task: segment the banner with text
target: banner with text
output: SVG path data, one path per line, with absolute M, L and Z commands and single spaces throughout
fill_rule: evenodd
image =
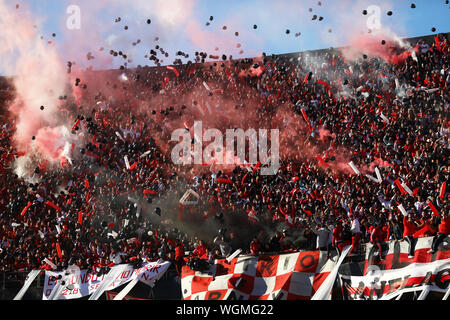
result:
M 47 300 L 55 286 L 59 281 L 64 282 L 64 288 L 56 299 L 72 299 L 81 298 L 90 295 L 97 290 L 104 280 L 105 280 L 106 274 L 99 276 L 90 273 L 86 270 L 82 270 L 78 273 L 72 273 L 66 276 L 65 271 L 60 272 L 48 271 L 45 272 L 45 280 L 43 296 L 43 300 Z M 165 261 L 163 262 L 148 262 L 138 269 L 134 269 L 132 265 L 120 265 L 112 267 L 111 272 L 116 269 L 123 268 L 115 277 L 114 281 L 107 286 L 105 291 L 114 289 L 132 280 L 136 279 L 149 285 L 153 285 L 154 281 L 160 279 L 170 266 L 170 262 Z M 53 277 L 58 278 L 60 275 L 62 278 L 58 280 L 52 280 Z

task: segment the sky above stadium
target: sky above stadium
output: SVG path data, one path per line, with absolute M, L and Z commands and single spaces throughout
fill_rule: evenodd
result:
M 163 65 L 172 64 L 178 50 L 189 54 L 189 58 L 181 60 L 185 62 L 194 58 L 194 52 L 201 51 L 220 56 L 224 54 L 238 57 L 253 57 L 262 53 L 271 54 L 294 52 L 348 45 L 348 38 L 357 34 L 369 34 L 369 28 L 373 33 L 384 30 L 402 37 L 413 37 L 450 31 L 450 22 L 448 18 L 450 6 L 445 0 L 386 1 L 352 0 L 331 1 L 327 0 L 284 0 L 280 1 L 258 0 L 229 0 L 225 1 L 185 0 L 24 0 L 9 1 L 1 0 L 11 10 L 29 20 L 35 27 L 36 35 L 51 46 L 55 46 L 63 59 L 73 61 L 84 67 L 104 68 L 117 67 L 122 63 L 110 57 L 109 50 L 123 51 L 131 60 L 129 66 L 152 64 L 145 56 L 158 44 L 169 56 L 163 58 Z M 96 58 L 88 60 L 85 55 L 89 52 Z M 368 10 L 367 15 L 362 14 L 363 10 Z M 411 8 L 413 2 L 416 8 Z

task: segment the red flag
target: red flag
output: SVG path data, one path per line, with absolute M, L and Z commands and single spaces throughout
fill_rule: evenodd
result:
M 436 46 L 436 49 L 439 51 L 441 51 L 441 47 L 440 45 L 439 38 L 440 37 L 436 36 L 434 38 Z
M 61 207 L 60 209 L 58 206 L 47 200 L 45 203 L 47 205 L 53 208 L 58 211 L 61 211 Z
M 304 83 L 307 83 L 308 81 L 309 74 L 306 74 L 304 79 Z
M 83 213 L 81 209 L 78 213 L 78 221 L 80 225 L 82 225 L 83 215 L 82 217 Z
M 33 203 L 29 202 L 28 202 L 27 206 L 22 210 L 21 215 L 22 216 L 23 216 L 31 205 Z
M 428 205 L 432 211 L 435 216 L 439 216 L 439 213 L 433 204 L 430 200 L 428 200 L 426 201 Z
M 444 181 L 441 186 L 440 191 L 440 197 L 441 201 L 442 201 L 445 195 L 446 189 L 446 182 Z
M 59 243 L 56 243 L 56 247 L 58 256 L 60 258 L 62 258 L 62 253 Z
M 80 120 L 79 118 L 75 123 L 72 128 L 72 132 L 73 131 L 75 130 L 75 126 L 76 127 L 79 125 L 80 121 Z
M 175 73 L 176 77 L 179 77 L 179 73 L 177 69 L 174 67 L 170 66 L 166 66 L 167 69 L 171 70 Z
M 253 167 L 253 173 L 257 172 L 258 170 L 261 166 L 262 165 L 260 161 L 256 162 L 258 163 Z
M 241 185 L 243 185 L 248 174 L 247 172 L 242 179 L 241 181 Z
M 215 180 L 219 183 L 225 183 L 232 184 L 232 181 L 230 179 L 226 178 L 218 178 Z
M 153 190 L 149 189 L 146 189 L 142 192 L 145 194 L 154 194 L 152 195 L 157 194 L 157 192 Z
M 87 188 L 91 187 L 90 186 L 89 182 L 86 178 L 84 181 L 86 189 Z
M 331 86 L 326 82 L 323 81 L 319 79 L 317 81 L 318 83 L 323 85 L 323 86 L 327 87 Z
M 401 185 L 401 184 L 398 178 L 393 182 L 396 184 L 400 191 L 402 195 L 406 194 L 406 192 L 405 191 Z
M 132 171 L 133 171 L 136 166 L 138 162 L 134 162 L 133 165 L 130 166 L 129 170 Z
M 304 109 L 302 107 L 301 112 L 309 128 L 311 129 L 311 126 L 308 118 L 306 113 Z

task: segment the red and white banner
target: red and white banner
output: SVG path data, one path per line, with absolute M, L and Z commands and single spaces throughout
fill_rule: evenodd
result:
M 366 251 L 366 256 L 363 276 L 340 275 L 341 285 L 344 297 L 351 300 L 356 299 L 372 300 L 389 299 L 405 292 L 411 291 L 412 288 L 425 286 L 428 290 L 440 292 L 446 292 L 450 286 L 450 247 L 446 245 L 433 254 L 427 252 L 431 249 L 432 237 L 418 238 L 413 259 L 408 257 L 409 244 L 405 241 L 391 241 L 388 243 L 389 247 L 384 260 L 375 259 L 373 245 L 368 245 Z
M 183 300 L 295 300 L 309 300 L 314 294 L 336 265 L 337 259 L 331 260 L 327 258 L 327 253 L 319 251 L 306 251 L 270 256 L 263 256 L 241 255 L 228 263 L 226 259 L 218 259 L 211 265 L 208 274 L 192 270 L 187 266 L 183 266 L 181 283 Z
M 441 248 L 433 254 L 428 252 L 431 248 L 432 241 L 433 237 L 424 237 L 422 238 L 418 238 L 415 246 L 414 258 L 408 258 L 409 252 L 409 246 L 408 242 L 403 240 L 399 241 L 390 241 L 385 243 L 388 247 L 385 253 L 385 260 L 379 260 L 374 256 L 375 250 L 374 246 L 369 243 L 366 247 L 365 257 L 364 274 L 366 274 L 369 267 L 375 265 L 384 270 L 400 269 L 415 263 L 429 263 L 437 260 L 441 260 L 449 262 L 450 256 L 450 246 L 441 246 Z
M 99 277 L 94 274 L 90 274 L 87 270 L 83 270 L 78 274 L 73 274 L 65 275 L 64 271 L 60 272 L 48 271 L 45 272 L 45 280 L 43 296 L 43 300 L 47 301 L 56 285 L 65 282 L 64 288 L 61 288 L 61 293 L 56 296 L 54 300 L 63 299 L 74 299 L 92 295 L 100 286 L 101 288 L 104 281 L 109 280 L 107 275 L 114 276 L 111 282 L 106 287 L 104 291 L 112 290 L 135 279 L 137 279 L 149 285 L 153 285 L 155 280 L 159 280 L 169 267 L 171 262 L 163 261 L 165 262 L 149 262 L 143 265 L 141 268 L 135 269 L 130 265 L 119 265 L 112 267 L 108 274 L 104 274 Z M 61 279 L 55 281 L 50 279 L 51 276 L 56 277 L 61 276 Z

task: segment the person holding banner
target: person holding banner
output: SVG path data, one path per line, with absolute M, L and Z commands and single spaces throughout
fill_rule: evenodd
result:
M 408 215 L 403 217 L 403 222 L 404 228 L 403 239 L 408 242 L 409 246 L 409 253 L 408 258 L 412 258 L 414 257 L 415 247 L 417 240 L 414 236 L 415 232 L 417 231 L 417 227 L 413 220 L 412 215 L 410 212 Z
M 184 259 L 184 246 L 182 242 L 178 241 L 176 242 L 175 251 L 175 261 L 176 269 L 179 275 L 181 275 L 181 269 L 185 262 Z
M 436 216 L 428 217 L 426 212 L 422 212 L 422 218 L 418 221 L 422 222 L 417 226 L 417 230 L 414 236 L 416 238 L 432 236 L 436 235 L 437 231 L 437 230 L 434 226 L 433 221 L 435 217 Z
M 437 251 L 439 246 L 450 233 L 450 221 L 449 212 L 447 212 L 442 214 L 442 218 L 440 224 L 439 223 L 438 233 L 433 237 L 431 249 L 430 248 L 429 253 L 433 253 L 433 254 Z
M 390 219 L 389 220 L 390 236 L 389 240 L 402 240 L 403 238 L 403 226 L 396 215 L 392 215 Z
M 339 254 L 338 245 L 338 244 L 342 242 L 342 232 L 343 230 L 342 223 L 339 219 L 337 222 L 336 220 L 335 226 L 332 232 L 332 240 L 331 244 L 333 248 L 336 248 L 336 251 L 337 249 Z
M 370 243 L 375 246 L 374 247 L 378 249 L 378 254 L 381 260 L 384 260 L 383 254 L 382 243 L 384 239 L 383 235 L 383 231 L 381 230 L 380 225 L 377 221 L 374 226 L 371 228 L 370 235 Z
M 338 253 L 340 254 L 342 253 L 344 248 L 347 246 L 352 244 L 352 235 L 349 224 L 344 220 L 342 230 L 340 234 L 341 241 L 338 241 L 337 244 Z

